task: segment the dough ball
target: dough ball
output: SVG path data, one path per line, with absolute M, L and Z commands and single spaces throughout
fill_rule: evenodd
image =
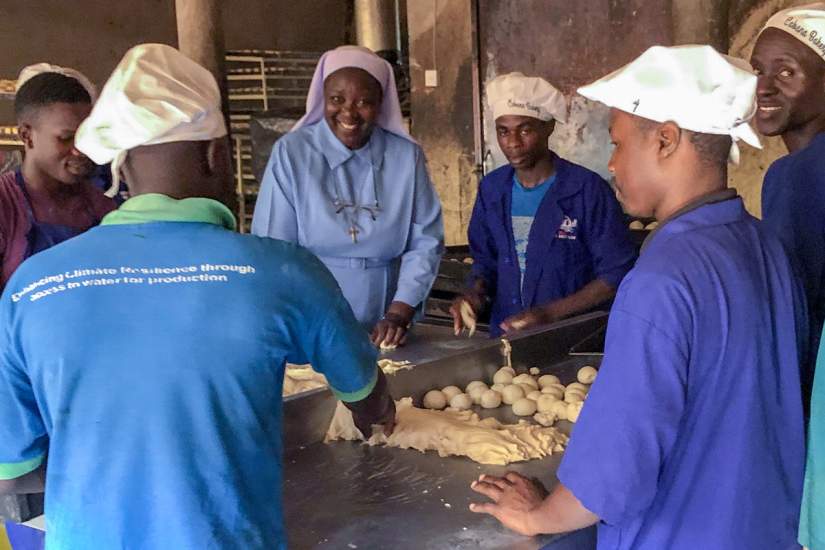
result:
M 586 396 L 584 393 L 577 390 L 571 390 L 564 393 L 564 401 L 567 403 L 572 403 L 585 401 L 584 400 Z
M 523 391 L 525 396 L 533 391 L 536 391 L 536 388 L 528 384 L 520 383 L 518 384 L 513 384 L 519 386 Z
M 540 391 L 536 390 L 534 390 L 526 394 L 526 397 L 534 401 L 538 401 L 538 399 L 543 395 Z
M 564 396 L 565 392 L 564 390 L 554 385 L 553 386 L 549 386 L 542 388 L 541 392 L 546 395 L 550 395 L 554 396 L 558 400 L 562 400 Z
M 513 378 L 512 383 L 515 384 L 524 384 L 529 385 L 536 389 L 539 388 L 538 384 L 534 378 L 528 374 L 522 374 Z
M 474 380 L 476 381 L 472 381 L 466 386 L 465 391 L 465 393 L 470 394 L 475 387 L 483 387 L 485 390 L 488 389 L 487 385 L 485 382 L 478 380 Z
M 516 401 L 520 399 L 525 397 L 524 390 L 520 386 L 516 385 L 510 385 L 505 387 L 502 393 L 502 399 L 505 404 L 512 405 Z
M 463 393 L 461 389 L 456 386 L 453 385 L 445 387 L 441 390 L 445 396 L 448 402 L 455 396 Z
M 508 372 L 514 376 L 516 376 L 516 372 L 515 369 L 509 366 L 504 366 L 499 369 L 499 371 L 501 371 Z
M 541 372 L 539 368 L 535 367 L 531 367 L 529 370 L 529 374 L 533 376 L 538 376 L 540 373 Z
M 489 388 L 491 389 L 498 392 L 499 393 L 503 393 L 504 388 L 508 385 L 507 384 L 499 383 L 495 384 L 494 384 Z
M 451 398 L 449 402 L 451 408 L 458 410 L 466 410 L 471 408 L 473 404 L 471 397 L 467 394 L 463 393 L 459 393 Z
M 577 422 L 578 419 L 583 406 L 585 402 L 576 402 L 567 404 L 566 409 L 567 419 L 571 422 Z
M 568 404 L 562 401 L 557 401 L 553 403 L 551 410 L 550 409 L 549 413 L 554 415 L 560 420 L 567 420 L 567 406 Z
M 550 385 L 555 384 L 560 384 L 560 379 L 556 376 L 551 374 L 547 374 L 538 378 L 538 383 L 539 387 L 543 388 Z
M 481 397 L 485 391 L 489 391 L 486 385 L 480 386 L 473 386 L 467 393 L 472 400 L 473 404 L 477 405 L 481 403 Z
M 505 370 L 506 367 L 499 370 L 494 374 L 493 379 L 494 384 L 501 384 L 508 385 L 512 383 L 514 376 L 509 370 Z
M 555 423 L 556 419 L 556 415 L 552 413 L 548 412 L 537 412 L 532 418 L 539 424 L 546 427 L 550 427 Z
M 575 382 L 568 385 L 565 389 L 565 391 L 569 391 L 573 390 L 580 391 L 586 394 L 589 392 L 589 387 L 581 383 Z
M 598 371 L 594 367 L 590 366 L 587 366 L 580 368 L 577 374 L 577 379 L 579 383 L 586 384 L 592 384 L 596 378 Z
M 635 220 L 629 224 L 629 228 L 633 230 L 641 230 L 645 229 L 645 225 L 640 221 L 639 220 Z
M 659 224 L 658 221 L 654 221 L 646 225 L 645 228 L 645 229 L 649 230 L 653 230 L 657 228 Z
M 536 402 L 525 397 L 517 400 L 513 403 L 512 407 L 513 413 L 519 416 L 530 416 L 536 413 L 537 409 Z
M 447 398 L 443 392 L 439 390 L 431 390 L 424 395 L 423 402 L 423 406 L 428 409 L 433 409 L 440 410 L 445 408 L 447 404 Z
M 541 394 L 537 401 L 537 410 L 543 413 L 552 412 L 554 403 L 561 401 L 554 395 L 548 394 Z
M 486 390 L 481 396 L 481 406 L 487 409 L 497 408 L 501 405 L 502 399 L 502 395 L 500 392 L 493 390 Z

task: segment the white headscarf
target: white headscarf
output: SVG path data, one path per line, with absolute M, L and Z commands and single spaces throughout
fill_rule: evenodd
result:
M 324 81 L 334 72 L 347 66 L 365 70 L 380 83 L 383 93 L 383 98 L 376 124 L 382 128 L 412 142 L 415 142 L 405 129 L 392 66 L 386 61 L 367 48 L 359 46 L 341 46 L 322 55 L 316 67 L 310 86 L 306 103 L 306 113 L 293 127 L 291 131 L 316 123 L 324 118 Z
M 74 79 L 84 88 L 91 98 L 93 104 L 97 97 L 97 93 L 96 88 L 87 77 L 75 69 L 63 67 L 46 63 L 38 63 L 26 67 L 21 70 L 17 79 L 15 89 L 16 92 L 33 77 L 46 73 L 56 73 Z
M 762 148 L 759 139 L 748 123 L 756 111 L 755 97 L 757 78 L 749 69 L 746 62 L 720 54 L 711 47 L 703 44 L 671 47 L 653 46 L 631 63 L 594 83 L 579 89 L 581 95 L 609 106 L 657 122 L 673 121 L 684 129 L 707 134 L 728 135 L 733 139 L 730 160 L 738 164 L 739 150 L 737 143 L 740 139 L 757 148 Z
M 143 44 L 129 50 L 112 73 L 90 115 L 80 126 L 75 137 L 75 147 L 98 164 L 112 163 L 113 187 L 106 192 L 110 197 L 117 193 L 120 166 L 129 150 L 140 146 L 185 141 L 205 141 L 224 136 L 227 132 L 221 107 L 221 99 L 217 82 L 210 72 L 171 46 L 160 44 Z
M 486 87 L 487 100 L 493 112 L 494 119 L 506 115 L 516 115 L 527 116 L 545 121 L 554 120 L 564 123 L 567 118 L 567 103 L 564 95 L 547 81 L 538 77 L 528 77 L 519 72 L 514 72 L 499 76 L 490 81 Z
M 776 28 L 786 32 L 813 50 L 819 56 L 825 60 L 825 3 L 821 2 L 782 10 L 771 17 L 766 24 L 763 31 L 768 28 Z

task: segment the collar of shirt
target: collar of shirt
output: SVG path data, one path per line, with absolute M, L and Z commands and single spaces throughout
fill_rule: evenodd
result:
M 654 238 L 658 234 L 669 224 L 673 221 L 702 207 L 708 205 L 739 198 L 735 189 L 727 188 L 726 189 L 714 192 L 701 196 L 682 207 L 665 219 L 660 222 L 658 226 L 647 236 L 642 245 L 641 252 L 643 252 Z M 738 202 L 741 204 L 741 198 Z
M 316 123 L 320 151 L 324 156 L 330 168 L 334 169 L 347 161 L 354 156 L 357 155 L 372 163 L 374 169 L 380 169 L 383 163 L 386 141 L 385 130 L 376 125 L 373 129 L 368 143 L 358 150 L 352 150 L 346 147 L 333 133 L 325 119 Z
M 163 221 L 168 222 L 187 222 L 208 223 L 222 226 L 230 230 L 236 230 L 236 220 L 230 209 L 218 201 L 207 198 L 195 197 L 178 200 L 162 194 L 149 193 L 136 196 L 123 203 L 118 210 L 113 211 L 103 218 L 101 225 L 139 224 Z

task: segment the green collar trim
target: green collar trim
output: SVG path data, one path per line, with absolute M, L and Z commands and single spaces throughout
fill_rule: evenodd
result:
M 178 200 L 163 194 L 149 193 L 136 196 L 123 203 L 120 208 L 106 215 L 100 225 L 138 224 L 156 222 L 191 222 L 208 223 L 221 226 L 234 231 L 236 227 L 236 221 L 232 212 L 223 204 L 213 199 L 197 197 Z

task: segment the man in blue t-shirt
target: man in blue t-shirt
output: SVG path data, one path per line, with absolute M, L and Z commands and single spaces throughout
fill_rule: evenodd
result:
M 780 242 L 747 213 L 735 190 L 727 189 L 727 160 L 739 153 L 731 138 L 758 144 L 758 138 L 744 121 L 752 111 L 756 77 L 707 46 L 654 47 L 624 68 L 578 91 L 584 96 L 611 106 L 610 135 L 615 147 L 609 166 L 615 176 L 618 195 L 629 214 L 661 220 L 642 248 L 639 260 L 620 285 L 610 314 L 603 363 L 578 419 L 558 472 L 559 482 L 550 494 L 514 471 L 501 477 L 483 475 L 472 487 L 494 501 L 470 506 L 473 511 L 492 514 L 507 526 L 525 534 L 556 533 L 598 524 L 598 549 L 611 550 L 785 550 L 798 549 L 796 534 L 803 479 L 804 433 L 798 371 L 801 335 L 806 329 L 802 293 Z
M 468 289 L 451 307 L 456 333 L 463 327 L 462 303 L 469 304 L 475 317 L 491 302 L 491 336 L 552 322 L 603 305 L 612 298 L 622 278 L 632 265 L 635 255 L 621 208 L 608 184 L 599 176 L 583 167 L 560 158 L 547 147 L 556 121 L 566 121 L 567 108 L 564 96 L 545 80 L 515 72 L 495 78 L 487 87 L 487 96 L 494 115 L 498 142 L 509 163 L 485 176 L 480 184 L 468 230 L 468 237 L 473 263 Z
M 285 362 L 310 363 L 327 377 L 332 391 L 351 409 L 358 428 L 365 433 L 376 423 L 392 430 L 395 410 L 373 348 L 331 275 L 314 256 L 294 244 L 235 233 L 235 217 L 223 202 L 230 194 L 231 172 L 218 86 L 210 73 L 170 46 L 150 44 L 133 47 L 118 65 L 89 117 L 78 130 L 75 145 L 98 164 L 113 161 L 128 179 L 133 196 L 94 230 L 26 261 L 7 285 L 0 306 L 0 491 L 36 491 L 46 485 L 46 545 L 51 549 L 199 549 L 209 548 L 284 549 L 286 545 L 281 506 L 281 396 Z

